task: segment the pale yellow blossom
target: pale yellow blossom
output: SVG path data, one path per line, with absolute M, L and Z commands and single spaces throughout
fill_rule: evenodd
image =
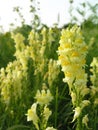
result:
M 52 113 L 50 109 L 49 111 L 49 109 L 46 105 L 44 108 L 44 110 L 43 114 L 46 122 L 48 121 L 48 119 Z
M 43 90 L 45 89 L 41 90 L 41 92 L 38 90 L 36 95 L 35 98 L 40 105 L 45 105 L 49 104 L 52 100 L 53 98 L 52 94 L 51 94 L 49 89 L 47 90 Z
M 90 93 L 90 89 L 86 87 L 83 88 L 82 86 L 80 93 L 82 97 L 83 97 L 88 94 Z
M 71 92 L 71 95 L 73 106 L 76 102 L 76 94 L 73 92 Z
M 81 107 L 82 109 L 87 106 L 90 105 L 90 101 L 88 100 L 83 100 L 81 103 Z
M 32 108 L 28 109 L 28 111 L 26 115 L 27 115 L 27 121 L 33 121 L 33 123 L 37 129 L 38 130 L 39 130 L 38 123 L 39 117 L 37 115 L 36 111 L 37 103 L 35 103 L 30 107 Z
M 74 114 L 73 121 L 71 122 L 73 122 L 80 116 L 81 112 L 81 108 L 80 107 L 76 107 L 75 110 L 72 111 L 76 112 Z
M 88 129 L 88 125 L 89 119 L 88 118 L 88 114 L 87 114 L 83 117 L 82 122 Z
M 19 33 L 15 34 L 12 34 L 12 37 L 15 41 L 15 43 L 19 44 L 17 45 L 22 44 L 25 39 L 23 35 Z

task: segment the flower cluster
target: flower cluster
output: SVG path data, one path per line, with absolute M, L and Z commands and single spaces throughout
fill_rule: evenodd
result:
M 16 58 L 17 59 L 12 62 L 9 62 L 6 68 L 2 68 L 0 72 L 0 80 L 1 84 L 0 86 L 1 92 L 1 96 L 4 102 L 7 104 L 14 102 L 15 102 L 22 97 L 23 91 L 24 91 L 27 84 L 27 77 L 28 61 L 29 57 L 30 59 L 30 54 L 28 48 L 29 47 L 24 44 L 25 37 L 24 39 L 24 36 L 22 34 L 18 33 L 19 34 L 12 34 L 12 38 L 14 39 L 15 43 L 15 45 L 16 51 L 14 55 Z
M 0 72 L 0 77 L 1 87 L 0 85 L 1 92 L 1 96 L 3 100 L 6 104 L 9 104 L 10 102 L 14 102 L 18 99 L 21 98 L 22 92 L 23 90 L 22 85 L 24 81 L 26 74 L 23 70 L 22 66 L 21 65 L 18 61 L 14 61 L 12 64 L 11 62 L 7 65 L 6 69 L 2 68 Z
M 75 25 L 71 28 L 63 29 L 61 34 L 60 45 L 58 48 L 58 56 L 59 54 L 58 60 L 58 64 L 60 64 L 64 73 L 65 77 L 63 80 L 63 81 L 68 83 L 69 87 L 69 91 L 71 96 L 73 105 L 75 109 L 74 110 L 74 116 L 73 120 L 74 122 L 77 118 L 79 122 L 80 115 L 82 115 L 80 120 L 83 120 L 84 118 L 84 116 L 82 114 L 83 109 L 90 104 L 90 101 L 85 99 L 85 95 L 87 95 L 90 91 L 89 87 L 88 89 L 87 86 L 87 74 L 85 72 L 85 68 L 86 60 L 85 60 L 87 52 L 87 47 L 82 34 L 81 28 Z M 82 126 L 82 124 L 78 122 L 77 125 L 78 123 L 77 129 L 80 129 Z
M 37 93 L 35 97 L 35 99 L 37 100 L 37 104 L 38 103 L 41 105 L 49 104 L 52 100 L 53 98 L 51 94 L 49 89 L 45 91 L 44 88 L 41 92 L 38 90 L 37 89 Z
M 84 41 L 82 34 L 81 29 L 76 26 L 75 26 L 70 29 L 69 28 L 65 30 L 62 30 L 61 38 L 60 41 L 60 45 L 58 49 L 58 56 L 59 54 L 58 60 L 59 58 L 58 65 L 59 63 L 62 67 L 62 71 L 63 71 L 65 75 L 64 82 L 67 82 L 70 87 L 75 80 L 75 84 L 80 85 L 85 83 L 86 82 L 85 80 L 87 79 L 87 75 L 86 74 L 84 75 L 85 72 L 84 72 L 83 68 L 85 64 L 85 59 L 87 51 L 87 47 Z
M 37 130 L 49 130 L 47 129 L 52 130 L 57 130 L 52 127 L 47 127 L 47 123 L 49 118 L 52 113 L 52 112 L 48 107 L 48 106 L 52 100 L 53 98 L 53 96 L 51 94 L 49 89 L 45 90 L 43 89 L 40 91 L 38 90 L 35 97 L 36 101 L 31 107 L 32 108 L 28 109 L 28 111 L 26 115 L 27 115 L 27 121 L 33 121 L 33 123 L 35 126 Z
M 50 88 L 52 86 L 54 81 L 56 80 L 58 76 L 60 71 L 60 67 L 57 65 L 57 61 L 52 59 L 50 59 L 48 65 L 48 81 Z

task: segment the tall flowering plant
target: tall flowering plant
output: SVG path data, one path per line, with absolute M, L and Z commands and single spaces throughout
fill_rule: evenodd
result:
M 88 116 L 86 112 L 85 111 L 85 107 L 87 107 L 90 103 L 90 102 L 87 98 L 86 100 L 86 96 L 90 91 L 90 90 L 87 86 L 87 75 L 85 72 L 85 65 L 86 61 L 87 47 L 82 34 L 81 28 L 75 25 L 71 28 L 63 29 L 61 33 L 60 44 L 60 45 L 58 48 L 58 64 L 60 64 L 64 73 L 65 77 L 63 80 L 64 82 L 68 83 L 69 87 L 69 92 L 72 99 L 72 102 L 74 110 L 74 114 L 72 122 L 76 121 L 77 120 L 76 130 L 83 130 L 87 128 L 88 128 L 88 124 L 87 124 L 89 120 L 88 121 Z
M 28 109 L 26 116 L 27 114 L 27 121 L 32 121 L 34 125 L 37 130 L 56 130 L 56 129 L 52 127 L 48 127 L 47 124 L 48 126 L 48 120 L 52 113 L 52 112 L 49 108 L 48 106 L 53 99 L 53 98 L 52 94 L 51 94 L 49 89 L 45 90 L 46 89 L 42 89 L 41 91 L 39 90 L 38 89 L 35 97 L 36 101 L 35 104 L 34 102 L 30 109 Z

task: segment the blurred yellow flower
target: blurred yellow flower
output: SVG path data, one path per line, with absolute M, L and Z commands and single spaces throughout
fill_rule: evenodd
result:
M 83 100 L 81 103 L 81 107 L 82 109 L 87 106 L 90 105 L 90 101 L 88 100 Z
M 28 109 L 28 111 L 26 115 L 27 115 L 27 121 L 33 121 L 33 123 L 37 129 L 38 130 L 39 130 L 38 123 L 39 118 L 38 117 L 36 111 L 37 103 L 35 103 L 30 107 L 32 108 Z
M 73 121 L 71 122 L 73 122 L 80 116 L 81 112 L 81 108 L 80 107 L 76 107 L 74 111 L 75 113 L 74 114 Z
M 46 123 L 47 122 L 49 117 L 52 113 L 46 105 L 44 108 L 44 112 L 43 112 Z
M 89 119 L 88 118 L 88 114 L 87 114 L 83 117 L 82 122 L 88 129 L 88 125 Z
M 20 33 L 16 33 L 18 34 L 12 34 L 12 38 L 16 41 L 14 42 L 18 44 L 24 43 L 22 42 L 25 40 L 24 36 Z
M 71 91 L 71 95 L 73 106 L 76 102 L 76 93 L 72 92 Z
M 46 90 L 41 90 L 41 92 L 38 90 L 36 95 L 35 98 L 37 101 L 37 103 L 41 104 L 39 105 L 44 105 L 48 104 L 52 101 L 53 97 L 51 94 L 49 88 L 48 90 L 44 91 Z

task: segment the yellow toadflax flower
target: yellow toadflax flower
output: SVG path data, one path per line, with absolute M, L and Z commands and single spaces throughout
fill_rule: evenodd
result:
M 36 111 L 37 103 L 35 103 L 30 107 L 32 108 L 28 109 L 28 111 L 26 115 L 27 115 L 27 121 L 33 121 L 33 123 L 37 129 L 38 130 L 39 130 L 38 123 L 39 118 L 38 117 Z
M 85 59 L 87 51 L 87 47 L 84 41 L 83 34 L 82 36 L 81 30 L 78 26 L 74 26 L 71 28 L 63 29 L 61 35 L 60 42 L 60 46 L 58 48 L 58 65 L 59 63 L 62 67 L 62 71 L 64 72 L 65 76 L 64 80 L 63 81 L 68 83 L 69 86 L 71 86 L 75 79 L 78 78 L 78 80 L 77 84 L 80 85 L 81 83 L 84 79 L 83 80 L 84 74 L 85 73 L 84 71 L 82 75 L 79 75 L 82 73 L 79 71 L 83 71 L 83 68 L 85 64 Z
M 88 100 L 83 100 L 81 103 L 81 108 L 83 109 L 85 107 L 90 105 L 90 101 Z
M 48 90 L 44 91 L 46 90 L 41 90 L 41 92 L 38 90 L 36 95 L 35 98 L 37 100 L 37 104 L 38 103 L 41 105 L 46 105 L 50 103 L 53 98 L 53 96 L 51 94 L 49 88 Z
M 82 122 L 88 129 L 88 125 L 89 119 L 88 118 L 88 114 L 87 114 L 83 117 Z
M 80 116 L 81 112 L 81 108 L 80 107 L 76 107 L 74 111 L 75 111 L 73 121 L 71 122 L 73 122 Z
M 47 122 L 49 117 L 52 113 L 46 105 L 44 108 L 44 112 L 43 112 L 46 123 Z
M 76 94 L 73 92 L 71 92 L 71 95 L 73 106 L 76 102 Z

